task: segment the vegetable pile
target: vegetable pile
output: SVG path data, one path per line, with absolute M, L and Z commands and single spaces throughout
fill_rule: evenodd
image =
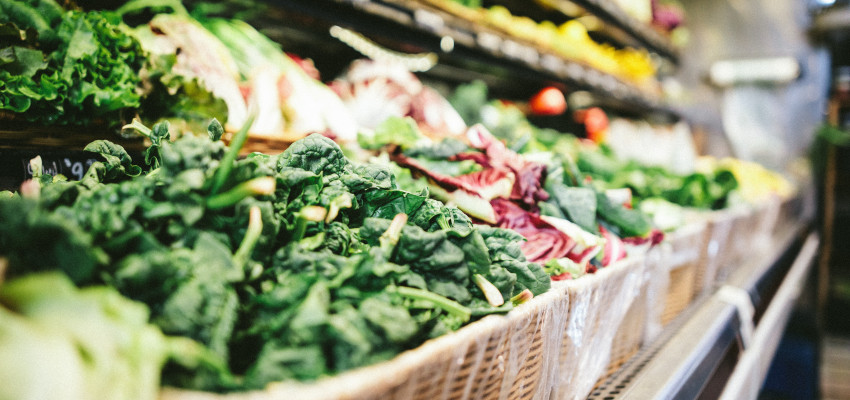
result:
M 646 50 L 629 47 L 617 48 L 609 44 L 595 41 L 588 33 L 588 29 L 580 19 L 572 19 L 558 25 L 548 20 L 538 22 L 527 16 L 515 15 L 507 8 L 501 5 L 492 5 L 485 8 L 480 0 L 429 0 L 434 4 L 466 18 L 507 33 L 513 37 L 569 60 L 580 62 L 634 84 L 651 89 L 657 86 L 656 71 L 657 67 Z M 559 5 L 549 0 L 537 0 L 545 7 L 559 9 Z
M 240 130 L 229 148 L 219 141 L 223 128 L 216 121 L 209 126 L 209 137 L 184 136 L 172 142 L 165 123 L 150 129 L 134 124 L 153 143 L 144 153 L 148 171 L 136 165 L 122 148 L 107 141 L 95 141 L 86 148 L 101 155 L 105 161 L 95 163 L 79 183 L 39 173 L 16 194 L 5 193 L 0 200 L 0 258 L 5 259 L 7 279 L 58 269 L 80 286 L 107 285 L 150 308 L 150 321 L 168 335 L 194 339 L 212 354 L 205 362 L 192 365 L 167 364 L 162 376 L 165 385 L 219 391 L 261 388 L 269 382 L 291 379 L 309 380 L 384 360 L 487 314 L 508 312 L 515 304 L 549 289 L 549 279 L 540 265 L 527 261 L 520 249 L 521 236 L 508 230 L 476 225 L 458 209 L 428 198 L 425 192 L 417 194 L 401 190 L 387 167 L 351 163 L 333 141 L 316 134 L 300 140 L 278 156 L 256 154 L 236 159 L 248 131 Z
M 146 84 L 164 87 L 172 94 L 179 92 L 187 100 L 163 110 L 167 117 L 184 118 L 189 115 L 202 120 L 211 116 L 221 118 L 229 132 L 237 130 L 247 122 L 250 110 L 256 115 L 248 131 L 252 137 L 282 140 L 290 142 L 304 137 L 311 133 L 321 133 L 343 140 L 353 140 L 356 134 L 357 124 L 336 94 L 292 58 L 281 50 L 280 46 L 245 22 L 229 19 L 194 16 L 177 0 L 132 0 L 117 10 L 120 15 L 129 18 L 144 11 L 170 9 L 169 13 L 159 12 L 149 21 L 131 30 L 145 51 L 151 54 L 151 61 L 166 60 L 153 63 L 146 77 Z M 152 100 L 169 105 L 169 98 L 156 98 Z
M 435 198 L 456 206 L 480 223 L 516 231 L 526 239 L 521 248 L 527 259 L 545 264 L 549 273 L 556 279 L 569 279 L 611 264 L 626 257 L 629 249 L 640 250 L 660 242 L 664 238 L 648 215 L 635 208 L 628 188 L 617 187 L 615 191 L 595 183 L 579 167 L 571 156 L 558 148 L 562 134 L 555 131 L 554 147 L 543 141 L 548 139 L 514 107 L 495 104 L 490 112 L 485 85 L 479 83 L 460 87 L 450 101 L 469 126 L 464 135 L 446 136 L 419 129 L 419 121 L 394 117 L 388 119 L 372 132 L 361 132 L 358 141 L 360 147 L 386 156 L 383 162 L 400 171 L 401 184 L 410 190 L 428 189 Z
M 722 164 L 706 165 L 689 173 L 674 172 L 665 167 L 644 165 L 639 162 L 620 159 L 602 139 L 599 143 L 582 139 L 550 129 L 543 129 L 533 126 L 517 108 L 501 102 L 491 101 L 487 98 L 487 88 L 482 82 L 475 82 L 458 88 L 450 100 L 468 123 L 481 123 L 506 142 L 508 147 L 529 158 L 545 160 L 552 170 L 563 170 L 571 175 L 572 182 L 562 182 L 569 186 L 581 185 L 590 187 L 599 192 L 614 194 L 619 190 L 628 208 L 643 209 L 643 203 L 651 203 L 646 209 L 657 209 L 660 204 L 665 212 L 682 213 L 681 208 L 718 210 L 729 206 L 735 201 L 731 199 L 739 188 L 738 181 L 730 168 Z M 640 226 L 622 226 L 626 237 L 644 230 Z M 599 216 L 609 222 L 621 219 L 617 216 Z M 628 217 L 640 225 L 639 217 Z M 665 230 L 676 228 L 664 225 Z M 544 214 L 548 208 L 544 206 Z
M 0 109 L 17 114 L 27 121 L 49 124 L 79 125 L 120 123 L 123 113 L 137 109 L 140 105 L 140 95 L 136 91 L 140 81 L 139 72 L 144 62 L 144 56 L 138 43 L 120 24 L 120 20 L 114 13 L 94 11 L 66 11 L 53 0 L 29 0 L 25 1 L 1 0 L 0 5 Z

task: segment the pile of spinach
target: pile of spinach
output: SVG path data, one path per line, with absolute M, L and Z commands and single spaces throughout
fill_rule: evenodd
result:
M 120 19 L 111 12 L 65 10 L 53 0 L 0 0 L 0 111 L 7 111 L 27 121 L 48 124 L 86 125 L 91 124 L 116 124 L 121 121 L 122 113 L 133 112 L 140 106 L 140 94 L 136 92 L 141 80 L 138 74 L 146 59 L 138 43 L 127 31 Z
M 460 211 L 420 194 L 401 191 L 386 166 L 352 164 L 333 141 L 316 134 L 294 143 L 278 156 L 253 154 L 241 159 L 236 156 L 248 132 L 244 129 L 234 136 L 230 149 L 221 142 L 222 126 L 214 121 L 209 128 L 209 138 L 187 136 L 171 141 L 167 125 L 135 126 L 153 143 L 144 153 L 148 171 L 134 164 L 124 149 L 107 141 L 95 141 L 86 148 L 103 156 L 78 183 L 38 173 L 22 194 L 0 194 L 0 258 L 6 259 L 8 278 L 54 269 L 62 270 L 78 285 L 106 284 L 150 307 L 150 320 L 167 335 L 189 337 L 206 346 L 227 368 L 211 368 L 213 361 L 191 367 L 168 363 L 162 376 L 165 384 L 188 388 L 221 391 L 261 388 L 270 382 L 290 379 L 309 380 L 387 359 L 482 316 L 511 310 L 514 296 L 548 290 L 550 280 L 540 265 L 527 262 L 519 249 L 520 237 L 511 231 L 476 226 Z M 494 289 L 505 301 L 503 305 L 491 301 Z

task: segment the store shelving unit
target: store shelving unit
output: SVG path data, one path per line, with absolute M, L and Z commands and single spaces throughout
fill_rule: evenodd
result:
M 728 280 L 698 299 L 676 320 L 666 327 L 663 332 L 593 392 L 588 399 L 709 398 L 737 399 L 757 397 L 774 355 L 782 332 L 813 266 L 820 239 L 807 222 L 800 222 L 784 229 L 763 253 L 740 266 Z
M 374 40 L 377 46 L 401 53 L 429 53 L 438 55 L 440 62 L 424 74 L 436 81 L 457 84 L 479 79 L 488 83 L 494 94 L 526 99 L 544 85 L 557 85 L 570 92 L 583 92 L 585 101 L 628 116 L 646 117 L 658 121 L 675 121 L 681 118 L 676 111 L 662 102 L 658 95 L 581 63 L 565 59 L 493 29 L 469 21 L 425 2 L 406 0 L 266 0 L 270 12 L 257 21 L 271 37 L 287 41 L 287 50 L 315 59 L 317 63 L 336 64 L 321 70 L 330 70 L 332 76 L 351 60 L 363 55 L 329 35 L 330 28 L 336 26 L 350 29 Z M 7 126 L 0 130 L 0 158 L 5 171 L 0 176 L 0 189 L 11 189 L 28 176 L 27 163 L 36 150 L 50 149 L 47 164 L 56 166 L 56 171 L 72 177 L 78 165 L 90 164 L 95 158 L 80 150 L 92 139 L 105 137 L 96 129 L 56 128 Z M 678 57 L 676 50 L 664 36 L 626 14 L 610 0 L 581 0 L 574 3 L 588 10 L 662 56 L 674 60 Z M 108 134 L 130 151 L 140 150 L 143 146 L 140 140 L 122 140 L 115 135 Z M 535 2 L 528 7 L 540 7 Z
M 439 55 L 440 63 L 427 73 L 442 81 L 467 82 L 474 79 L 497 80 L 496 89 L 523 95 L 533 94 L 530 89 L 546 83 L 560 84 L 570 91 L 588 91 L 601 103 L 612 109 L 635 115 L 653 114 L 673 121 L 679 117 L 672 108 L 663 104 L 658 94 L 641 88 L 579 62 L 572 61 L 540 49 L 532 44 L 499 31 L 470 21 L 427 3 L 404 0 L 325 0 L 317 1 L 293 0 L 289 1 L 273 0 L 266 3 L 283 12 L 305 14 L 315 34 L 323 34 L 317 27 L 326 28 L 335 25 L 353 30 L 392 50 L 412 52 L 432 52 Z M 648 27 L 641 31 L 632 30 L 646 41 L 656 41 L 649 38 L 659 34 Z M 611 20 L 635 26 L 638 22 L 622 16 Z M 603 6 L 610 10 L 617 6 L 612 4 Z M 606 4 L 611 2 L 597 1 L 594 4 Z
M 726 283 L 703 295 L 651 342 L 591 394 L 591 399 L 628 398 L 696 398 L 709 392 L 731 398 L 754 391 L 752 383 L 762 381 L 776 346 L 777 334 L 786 323 L 790 309 L 808 275 L 818 242 L 807 221 L 794 223 L 779 234 L 763 255 L 740 267 Z M 589 91 L 599 103 L 619 111 L 642 116 L 655 115 L 674 121 L 680 117 L 656 95 L 581 63 L 564 59 L 492 29 L 475 24 L 426 3 L 400 0 L 266 0 L 272 11 L 263 22 L 268 31 L 308 47 L 316 46 L 310 57 L 335 57 L 350 58 L 358 56 L 355 51 L 330 37 L 329 28 L 337 26 L 359 32 L 380 46 L 393 51 L 436 54 L 440 61 L 428 74 L 437 79 L 459 82 L 482 79 L 504 85 L 499 89 L 520 92 L 536 86 L 528 83 L 554 83 L 574 91 Z M 652 51 L 676 63 L 680 56 L 678 50 L 659 32 L 627 15 L 610 0 L 573 0 L 575 4 L 622 30 Z M 26 161 L 35 154 L 29 148 L 51 148 L 54 142 L 47 133 L 34 142 L 19 142 L 20 135 L 0 135 L 0 169 L 26 172 Z M 40 151 L 52 169 L 71 176 L 92 162 L 84 152 Z M 295 17 L 289 26 L 275 26 L 274 21 L 282 14 Z M 0 179 L 0 189 L 10 187 L 13 182 Z M 557 4 L 568 0 L 551 0 Z
M 680 56 L 679 51 L 668 38 L 652 27 L 629 15 L 615 3 L 609 0 L 544 0 L 549 5 L 558 8 L 564 7 L 563 3 L 571 3 L 583 8 L 589 13 L 622 30 L 652 51 L 678 64 Z
M 787 322 L 792 306 L 808 276 L 819 243 L 808 222 L 798 222 L 784 228 L 763 254 L 738 267 L 729 279 L 701 296 L 657 337 L 592 393 L 590 399 L 698 398 L 703 396 L 733 399 L 756 396 L 778 345 L 779 335 Z M 337 0 L 333 1 L 274 1 L 269 3 L 290 10 L 295 10 L 357 31 L 390 48 L 418 52 L 433 52 L 439 55 L 440 63 L 429 73 L 443 79 L 463 81 L 506 74 L 515 77 L 514 83 L 524 79 L 559 82 L 574 90 L 588 91 L 608 107 L 644 116 L 656 114 L 677 118 L 674 112 L 654 96 L 593 68 L 543 52 L 530 45 L 422 2 L 402 0 Z M 679 51 L 659 32 L 627 15 L 612 2 L 604 0 L 584 0 L 571 2 L 621 30 L 653 52 L 675 63 L 679 61 Z M 494 84 L 511 85 L 502 79 Z M 549 1 L 556 6 L 566 0 Z M 451 42 L 450 50 L 445 47 L 446 39 Z

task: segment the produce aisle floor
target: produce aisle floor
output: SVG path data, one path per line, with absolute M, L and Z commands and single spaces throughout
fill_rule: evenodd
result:
M 821 369 L 821 395 L 822 399 L 827 400 L 850 399 L 850 337 L 827 336 L 823 341 L 822 346 Z

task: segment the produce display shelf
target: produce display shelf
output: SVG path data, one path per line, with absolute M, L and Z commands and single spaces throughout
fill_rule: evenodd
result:
M 703 396 L 727 398 L 755 398 L 775 352 L 782 331 L 811 269 L 817 253 L 819 239 L 816 233 L 810 232 L 809 224 L 799 223 L 784 229 L 763 253 L 742 264 L 727 280 L 700 297 L 649 344 L 645 346 L 621 368 L 592 392 L 588 399 L 699 398 Z
M 617 4 L 611 0 L 546 0 L 546 2 L 557 6 L 558 3 L 571 2 L 584 8 L 590 13 L 609 23 L 614 25 L 622 29 L 646 46 L 648 48 L 669 59 L 675 63 L 679 62 L 679 51 L 672 42 L 668 38 L 651 26 L 629 15 Z
M 285 10 L 296 11 L 357 32 L 382 44 L 398 47 L 400 51 L 413 50 L 432 52 L 440 56 L 439 68 L 444 61 L 457 66 L 447 73 L 442 74 L 441 78 L 456 79 L 460 82 L 469 82 L 469 74 L 454 74 L 460 69 L 477 71 L 486 74 L 499 74 L 505 76 L 504 81 L 530 79 L 543 83 L 555 81 L 566 85 L 569 91 L 588 91 L 608 107 L 628 113 L 647 115 L 652 114 L 673 120 L 680 119 L 675 110 L 661 102 L 659 95 L 591 67 L 539 49 L 534 45 L 500 31 L 481 25 L 424 2 L 405 0 L 328 0 L 315 1 L 296 0 L 267 0 L 268 4 Z
M 845 34 L 850 32 L 850 6 L 834 6 L 823 10 L 815 15 L 812 22 L 812 33 L 825 35 L 828 34 Z

